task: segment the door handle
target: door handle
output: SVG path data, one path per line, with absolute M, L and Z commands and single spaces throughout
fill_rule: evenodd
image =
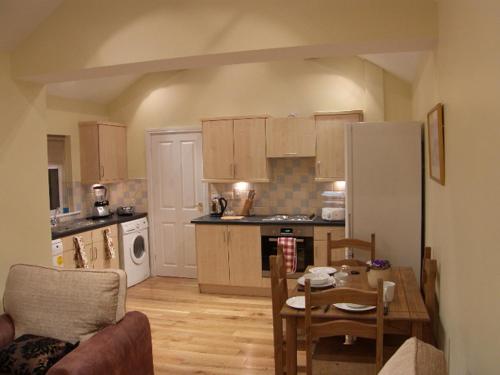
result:
M 233 163 L 233 177 L 236 177 L 236 169 L 237 171 L 236 167 L 236 163 Z
M 104 166 L 102 165 L 100 166 L 101 172 L 101 178 L 104 178 Z
M 321 174 L 321 162 L 319 159 L 317 162 L 317 168 L 318 176 L 322 175 Z
M 231 235 L 230 237 L 231 231 L 230 233 L 229 227 L 227 231 L 228 235 L 228 240 L 227 241 L 229 245 L 230 239 Z
M 286 152 L 288 153 L 284 153 L 284 155 L 297 155 L 297 152 Z

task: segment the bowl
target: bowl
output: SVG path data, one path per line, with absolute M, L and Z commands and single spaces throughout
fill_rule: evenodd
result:
M 322 285 L 326 284 L 329 281 L 330 277 L 327 273 L 306 273 L 308 274 L 304 274 L 304 280 L 309 279 L 311 283 L 311 286 L 315 286 Z

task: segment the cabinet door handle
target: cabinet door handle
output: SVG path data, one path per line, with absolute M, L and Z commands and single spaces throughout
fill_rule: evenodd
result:
M 104 176 L 104 166 L 101 165 L 100 167 L 101 177 L 102 179 Z
M 227 229 L 225 229 L 224 232 L 224 243 L 227 243 Z
M 319 159 L 317 162 L 317 167 L 318 175 L 321 175 L 321 162 Z
M 284 153 L 284 155 L 297 155 L 297 152 L 286 152 L 288 153 Z
M 233 163 L 233 177 L 236 177 L 236 169 L 237 171 L 236 167 L 236 163 Z
M 230 238 L 231 236 L 230 235 L 231 233 L 228 227 L 228 242 L 227 240 L 228 244 L 230 242 Z

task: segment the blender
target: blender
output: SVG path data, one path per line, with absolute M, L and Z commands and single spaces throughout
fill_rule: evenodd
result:
M 109 206 L 109 202 L 107 199 L 107 189 L 104 185 L 98 184 L 94 184 L 92 187 L 92 191 L 94 198 L 94 206 L 92 209 L 92 217 L 97 218 L 110 216 Z

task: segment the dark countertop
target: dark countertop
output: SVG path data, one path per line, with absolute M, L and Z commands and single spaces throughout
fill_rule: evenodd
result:
M 60 223 L 56 226 L 51 228 L 52 234 L 52 240 L 76 234 L 92 230 L 111 225 L 118 224 L 142 218 L 147 216 L 147 212 L 138 212 L 133 215 L 127 216 L 119 216 L 115 214 L 105 218 L 95 219 L 77 219 Z
M 241 225 L 301 225 L 324 226 L 345 226 L 345 221 L 327 221 L 320 218 L 322 217 L 315 217 L 313 221 L 263 221 L 262 219 L 267 217 L 270 215 L 259 215 L 244 217 L 243 219 L 235 220 L 223 220 L 218 217 L 213 217 L 209 215 L 206 215 L 192 220 L 191 223 L 196 224 L 218 224 Z

